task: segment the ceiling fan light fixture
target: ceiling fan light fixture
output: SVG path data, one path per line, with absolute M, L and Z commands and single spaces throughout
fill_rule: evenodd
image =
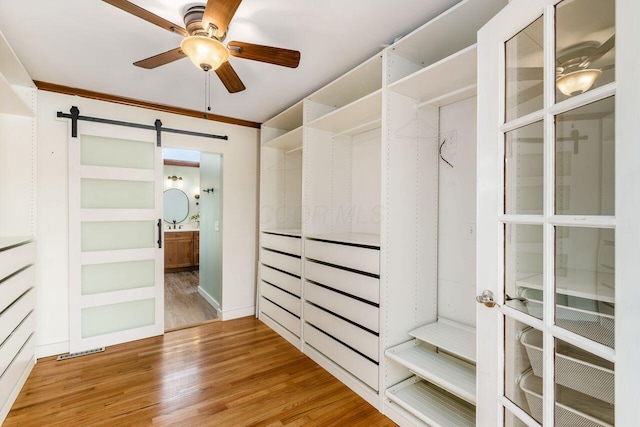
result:
M 598 78 L 602 75 L 602 71 L 598 69 L 585 69 L 576 71 L 557 77 L 556 82 L 556 86 L 565 96 L 574 96 L 585 92 L 589 90 Z
M 228 48 L 224 46 L 221 42 L 215 39 L 204 36 L 197 35 L 184 38 L 181 43 L 181 49 L 197 67 L 206 71 L 217 70 L 222 64 L 228 60 L 230 54 Z

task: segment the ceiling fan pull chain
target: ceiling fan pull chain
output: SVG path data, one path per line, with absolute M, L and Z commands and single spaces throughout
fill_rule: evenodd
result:
M 211 112 L 211 73 L 209 72 L 207 72 L 208 89 L 207 93 L 208 97 L 208 100 L 207 111 Z

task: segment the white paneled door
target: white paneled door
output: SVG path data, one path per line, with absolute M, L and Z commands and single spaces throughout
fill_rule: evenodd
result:
M 163 171 L 161 148 L 157 147 L 154 132 L 103 124 L 79 122 L 77 138 L 69 137 L 69 204 L 70 348 L 72 353 L 162 334 L 164 328 L 162 224 L 163 201 L 162 194 Z
M 514 0 L 479 32 L 478 227 L 478 389 L 477 422 L 479 426 L 586 426 L 639 425 L 639 410 L 626 395 L 637 393 L 639 348 L 633 335 L 638 325 L 638 172 L 631 159 L 638 155 L 637 138 L 630 119 L 638 104 L 637 85 L 630 84 L 629 71 L 638 60 L 630 36 L 637 32 L 638 2 L 607 0 Z M 627 363 L 635 354 L 636 364 Z

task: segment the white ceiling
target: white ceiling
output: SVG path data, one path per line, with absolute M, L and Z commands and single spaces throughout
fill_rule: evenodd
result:
M 294 49 L 301 52 L 300 67 L 292 69 L 232 57 L 230 61 L 247 88 L 244 92 L 229 94 L 216 76 L 212 75 L 212 113 L 252 121 L 263 122 L 373 55 L 396 38 L 406 34 L 461 0 L 244 0 L 231 23 L 227 39 Z M 157 103 L 203 111 L 205 107 L 204 72 L 198 69 L 186 58 L 152 70 L 135 67 L 131 63 L 180 46 L 181 37 L 141 20 L 99 0 L 2 0 L 0 4 L 0 28 L 33 79 Z M 186 5 L 194 4 L 193 0 L 132 0 L 138 5 L 183 27 L 182 12 Z

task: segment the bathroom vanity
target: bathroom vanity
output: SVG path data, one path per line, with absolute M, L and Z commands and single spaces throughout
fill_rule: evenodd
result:
M 165 245 L 165 273 L 193 270 L 198 268 L 199 264 L 199 231 L 174 229 L 165 231 L 164 235 Z

